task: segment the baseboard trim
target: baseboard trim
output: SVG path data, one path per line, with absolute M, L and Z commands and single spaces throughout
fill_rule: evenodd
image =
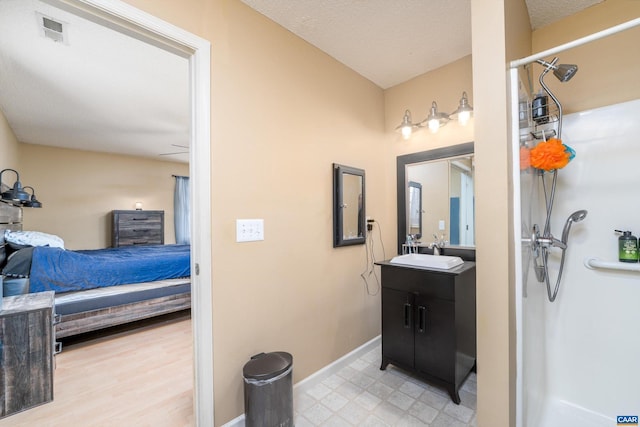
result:
M 330 375 L 337 372 L 374 348 L 378 345 L 381 339 L 380 334 L 369 341 L 322 368 L 309 376 L 300 381 L 293 386 L 294 392 L 301 388 L 308 387 L 312 387 L 323 380 Z
M 376 347 L 381 342 L 381 334 L 329 364 L 293 385 L 295 400 L 295 394 L 301 388 L 313 387 L 330 375 L 337 372 Z M 244 427 L 245 414 L 242 414 L 222 426 L 223 427 Z M 295 368 L 295 359 L 294 366 Z

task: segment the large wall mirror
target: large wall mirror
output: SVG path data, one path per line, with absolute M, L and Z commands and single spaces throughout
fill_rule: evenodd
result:
M 474 162 L 474 148 L 472 142 L 459 145 L 410 154 L 397 157 L 398 241 L 398 253 L 403 253 L 403 247 L 409 235 L 420 245 L 427 246 L 435 240 L 434 234 L 445 239 L 448 247 L 475 248 Z
M 345 246 L 365 243 L 365 170 L 333 163 L 333 217 L 334 221 L 333 240 L 334 247 Z

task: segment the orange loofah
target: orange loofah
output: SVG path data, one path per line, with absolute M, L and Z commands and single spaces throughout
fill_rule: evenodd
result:
M 567 150 L 565 145 L 563 145 L 561 140 L 554 138 L 552 138 L 547 141 L 539 143 L 535 148 L 531 149 L 530 154 L 530 160 L 531 166 L 542 170 L 549 171 L 562 168 L 568 164 L 570 159 L 571 154 Z

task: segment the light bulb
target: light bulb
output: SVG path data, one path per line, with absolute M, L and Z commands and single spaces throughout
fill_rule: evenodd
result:
M 440 121 L 437 119 L 432 119 L 428 121 L 428 125 L 430 132 L 435 133 L 437 132 L 440 126 Z
M 470 111 L 463 111 L 458 114 L 458 121 L 461 125 L 466 126 L 468 123 L 470 119 L 471 113 Z
M 404 126 L 401 128 L 401 132 L 403 139 L 408 140 L 410 137 L 412 133 L 412 126 Z

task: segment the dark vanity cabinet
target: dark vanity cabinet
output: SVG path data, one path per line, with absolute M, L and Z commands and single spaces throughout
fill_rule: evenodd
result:
M 459 388 L 466 377 L 475 368 L 476 352 L 475 263 L 469 262 L 450 270 L 439 270 L 397 265 L 381 261 L 382 278 L 382 371 L 390 364 L 412 372 L 427 381 L 446 388 L 455 403 L 460 403 Z

